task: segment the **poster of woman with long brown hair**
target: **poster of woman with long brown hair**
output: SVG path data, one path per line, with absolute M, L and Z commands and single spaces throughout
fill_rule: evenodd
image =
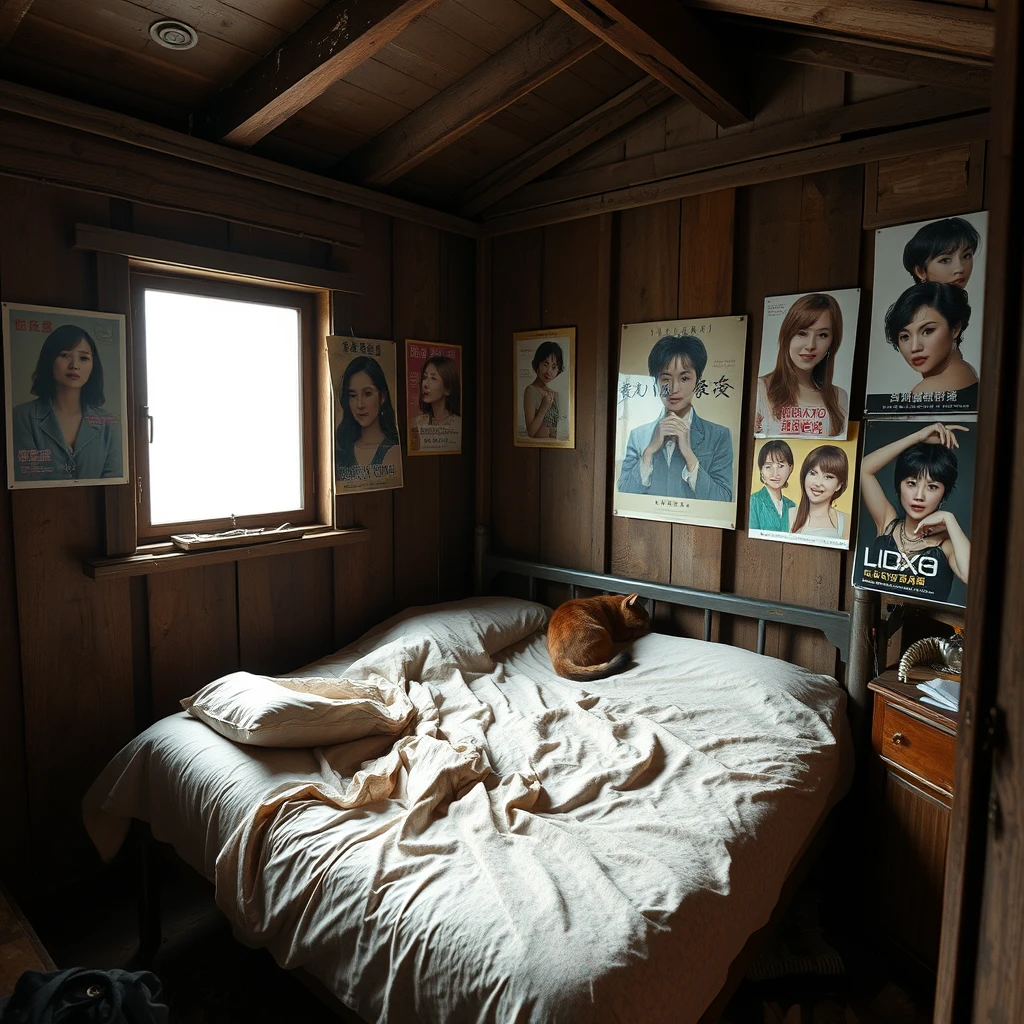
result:
M 408 455 L 460 454 L 462 445 L 462 346 L 452 344 L 406 340 L 406 366 Z
M 766 297 L 754 426 L 755 437 L 816 438 L 846 439 L 849 410 L 849 397 L 860 300 L 860 289 Z

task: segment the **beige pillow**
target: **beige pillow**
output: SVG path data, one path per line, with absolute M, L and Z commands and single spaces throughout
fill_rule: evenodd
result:
M 296 679 L 267 677 L 240 671 L 224 676 L 208 684 L 195 694 L 181 701 L 182 708 L 223 736 L 238 743 L 269 747 L 304 747 L 327 746 L 374 735 L 402 733 L 415 714 L 415 709 L 404 688 L 381 678 L 378 682 L 327 678 Z

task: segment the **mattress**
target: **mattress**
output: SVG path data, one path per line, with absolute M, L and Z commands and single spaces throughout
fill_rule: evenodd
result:
M 770 915 L 787 873 L 823 814 L 845 791 L 851 773 L 844 693 L 833 679 L 748 651 L 655 633 L 632 644 L 633 667 L 609 679 L 581 684 L 555 677 L 542 631 L 548 610 L 531 602 L 484 599 L 406 612 L 298 675 L 344 677 L 367 668 L 401 682 L 418 710 L 415 731 L 396 755 L 393 738 L 376 736 L 324 749 L 271 749 L 234 744 L 186 713 L 162 719 L 122 749 L 91 788 L 84 802 L 85 824 L 102 856 L 113 857 L 135 816 L 216 884 L 217 901 L 243 942 L 268 948 L 283 968 L 303 967 L 367 1021 L 566 1022 L 695 1022 L 722 986 L 731 961 Z M 355 777 L 388 762 L 395 778 L 388 797 L 352 806 L 340 797 Z

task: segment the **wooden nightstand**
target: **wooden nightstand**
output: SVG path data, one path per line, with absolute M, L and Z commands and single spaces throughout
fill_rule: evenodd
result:
M 874 793 L 873 842 L 875 864 L 872 915 L 878 937 L 903 951 L 934 972 L 937 965 L 948 838 L 953 796 L 957 714 L 920 702 L 916 683 L 936 676 L 935 671 L 912 669 L 910 683 L 899 684 L 896 669 L 889 669 L 868 685 L 874 693 L 871 778 Z

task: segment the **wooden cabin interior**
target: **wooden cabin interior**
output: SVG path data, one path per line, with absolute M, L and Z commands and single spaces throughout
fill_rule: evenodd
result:
M 331 655 L 403 609 L 474 598 L 490 578 L 488 556 L 567 570 L 650 585 L 655 632 L 714 640 L 835 677 L 849 689 L 855 776 L 813 875 L 829 881 L 845 937 L 918 986 L 918 1017 L 846 1016 L 846 1020 L 1018 1021 L 1024 1019 L 1024 539 L 1024 366 L 1021 362 L 1024 212 L 1024 24 L 1017 0 L 792 0 L 1 0 L 0 5 L 0 293 L 5 304 L 124 314 L 127 484 L 4 489 L 0 502 L 0 789 L 5 813 L 0 864 L 5 906 L 0 928 L 7 993 L 26 966 L 76 967 L 55 955 L 61 911 L 111 876 L 128 891 L 134 873 L 127 852 L 104 865 L 82 822 L 82 797 L 123 745 L 213 680 L 237 671 L 280 676 Z M 765 297 L 832 289 L 861 289 L 849 418 L 864 409 L 876 232 L 886 227 L 988 210 L 985 298 L 972 521 L 973 568 L 964 611 L 876 596 L 869 608 L 851 584 L 855 552 L 751 539 L 746 518 L 755 463 L 753 431 Z M 139 281 L 156 274 L 228 297 L 257 286 L 303 296 L 311 336 L 304 389 L 304 509 L 283 540 L 241 548 L 182 553 L 150 512 L 147 407 L 140 380 L 155 369 L 143 349 Z M 730 399 L 740 405 L 736 529 L 614 515 L 613 497 L 620 328 L 628 324 L 746 315 L 746 371 Z M 411 340 L 462 348 L 462 441 L 455 453 L 410 457 L 411 417 L 398 397 L 404 486 L 353 493 L 334 488 L 328 336 L 396 342 L 399 382 Z M 564 449 L 518 446 L 514 333 L 575 327 L 575 445 Z M 908 712 L 891 671 L 913 640 L 964 633 L 960 712 L 912 713 L 929 765 L 907 765 L 889 741 L 891 716 Z M 780 604 L 842 615 L 864 632 L 847 658 L 821 631 L 772 619 Z M 592 1020 L 711 1020 L 725 1008 L 743 974 L 734 961 L 728 992 L 665 1016 L 595 1005 Z M 236 438 L 208 437 L 197 459 L 232 461 L 239 446 L 267 444 L 275 413 L 256 407 Z M 572 579 L 543 574 L 506 592 L 554 607 L 578 592 Z M 366 1020 L 495 1020 L 502 1016 L 448 1015 L 396 1000 Z M 746 619 L 712 603 L 672 609 L 672 588 L 757 603 Z M 9 479 L 12 392 L 8 361 L 2 473 Z M 245 337 L 223 337 L 240 361 L 248 358 Z M 234 526 L 233 519 L 193 524 L 200 532 Z M 351 1015 L 370 1006 L 334 993 Z M 185 394 L 189 417 L 205 406 Z

